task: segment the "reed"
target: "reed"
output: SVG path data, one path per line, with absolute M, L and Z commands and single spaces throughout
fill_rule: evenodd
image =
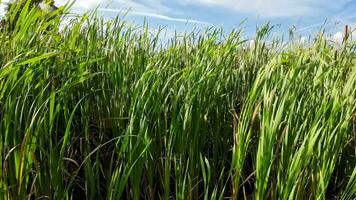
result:
M 69 18 L 67 6 L 53 13 L 42 15 L 34 8 L 22 9 L 17 20 L 1 26 L 0 32 L 0 199 L 254 199 L 356 199 L 356 156 L 355 142 L 356 76 L 355 43 L 345 42 L 341 48 L 334 48 L 321 35 L 307 45 L 283 45 L 279 42 L 270 43 L 271 26 L 267 25 L 257 31 L 254 44 L 251 48 L 243 38 L 242 31 L 236 30 L 226 36 L 222 30 L 211 28 L 202 33 L 188 33 L 175 36 L 164 46 L 160 41 L 160 34 L 151 34 L 147 25 L 140 27 L 131 25 L 119 17 L 112 20 L 105 20 L 92 12 L 76 17 L 72 17 L 66 26 L 61 26 L 60 22 Z

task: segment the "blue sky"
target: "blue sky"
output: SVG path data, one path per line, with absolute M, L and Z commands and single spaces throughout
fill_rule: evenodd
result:
M 346 23 L 353 26 L 356 22 L 356 0 L 179 0 L 114 0 L 110 1 L 104 0 L 78 0 L 75 6 L 78 10 L 90 9 L 100 5 L 100 13 L 105 16 L 112 17 L 125 10 L 130 9 L 127 19 L 139 24 L 146 19 L 153 29 L 163 25 L 169 30 L 175 30 L 182 31 L 194 29 L 199 29 L 213 25 L 218 27 L 222 27 L 227 31 L 240 27 L 244 28 L 246 35 L 253 35 L 257 26 L 270 22 L 273 24 L 278 25 L 274 32 L 287 33 L 289 28 L 294 26 L 302 36 L 317 32 L 327 19 L 326 27 L 331 33 L 341 31 Z M 241 24 L 246 19 L 242 26 Z
M 155 28 L 163 26 L 168 30 L 172 30 L 182 31 L 196 29 L 201 29 L 207 26 L 212 26 L 223 27 L 226 31 L 240 27 L 244 28 L 247 35 L 251 35 L 255 32 L 256 26 L 270 22 L 275 25 L 279 25 L 274 32 L 287 33 L 289 27 L 294 26 L 301 35 L 307 35 L 311 33 L 315 33 L 324 23 L 327 19 L 326 27 L 331 33 L 341 31 L 345 24 L 355 27 L 356 23 L 356 0 L 179 0 L 81 0 L 77 0 L 72 11 L 81 12 L 98 7 L 100 14 L 108 18 L 113 17 L 130 9 L 126 20 L 142 25 L 144 18 L 149 23 L 150 27 Z M 67 0 L 56 0 L 57 4 L 62 5 Z M 246 19 L 242 26 L 240 23 Z

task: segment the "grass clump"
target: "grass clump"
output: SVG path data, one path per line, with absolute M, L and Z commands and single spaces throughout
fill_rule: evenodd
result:
M 268 42 L 269 26 L 263 27 L 257 34 L 254 46 L 249 48 L 239 31 L 233 31 L 227 36 L 220 30 L 208 30 L 202 34 L 192 33 L 174 37 L 163 47 L 159 34 L 153 36 L 146 25 L 140 28 L 130 26 L 118 18 L 106 21 L 91 13 L 72 18 L 67 26 L 60 29 L 60 21 L 68 18 L 68 14 L 45 17 L 33 9 L 22 9 L 18 21 L 2 25 L 0 35 L 0 199 L 225 199 L 354 199 L 356 193 L 355 122 L 356 91 L 355 44 L 345 42 L 342 47 L 335 48 L 322 36 L 315 37 L 315 41 L 303 47 L 293 46 L 282 49 L 280 44 Z M 59 8 L 58 12 L 66 13 L 66 8 Z

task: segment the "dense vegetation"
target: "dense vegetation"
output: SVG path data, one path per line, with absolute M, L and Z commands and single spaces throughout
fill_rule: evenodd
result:
M 0 199 L 222 199 L 226 198 L 241 199 L 356 199 L 356 69 L 355 44 L 345 41 L 342 46 L 332 45 L 321 33 L 309 44 L 294 44 L 292 40 L 287 44 L 269 38 L 270 26 L 261 27 L 255 36 L 255 44 L 249 48 L 240 31 L 233 31 L 227 36 L 220 30 L 210 29 L 202 33 L 189 33 L 176 36 L 167 43 L 161 42 L 159 34 L 151 34 L 147 26 L 135 27 L 118 18 L 108 22 L 92 14 L 72 18 L 66 26 L 60 26 L 59 22 L 69 18 L 56 12 L 44 14 L 26 5 L 19 11 L 18 18 L 2 25 L 0 31 Z M 58 12 L 65 12 L 66 8 L 60 8 Z

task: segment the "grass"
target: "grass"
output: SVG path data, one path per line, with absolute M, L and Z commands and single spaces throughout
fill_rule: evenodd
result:
M 271 26 L 267 25 L 258 30 L 255 39 L 255 46 L 250 48 L 238 29 L 226 36 L 222 30 L 211 28 L 202 33 L 188 33 L 174 36 L 165 46 L 160 41 L 160 34 L 151 34 L 147 26 L 135 27 L 118 18 L 106 21 L 92 13 L 72 18 L 66 27 L 60 29 L 59 22 L 69 15 L 41 14 L 35 9 L 23 8 L 17 21 L 1 26 L 0 37 L 0 199 L 253 199 L 356 199 L 356 73 L 355 44 L 348 42 L 339 47 L 330 44 L 323 35 L 316 36 L 313 42 L 303 46 L 270 41 Z M 67 8 L 61 8 L 60 12 L 67 13 Z

